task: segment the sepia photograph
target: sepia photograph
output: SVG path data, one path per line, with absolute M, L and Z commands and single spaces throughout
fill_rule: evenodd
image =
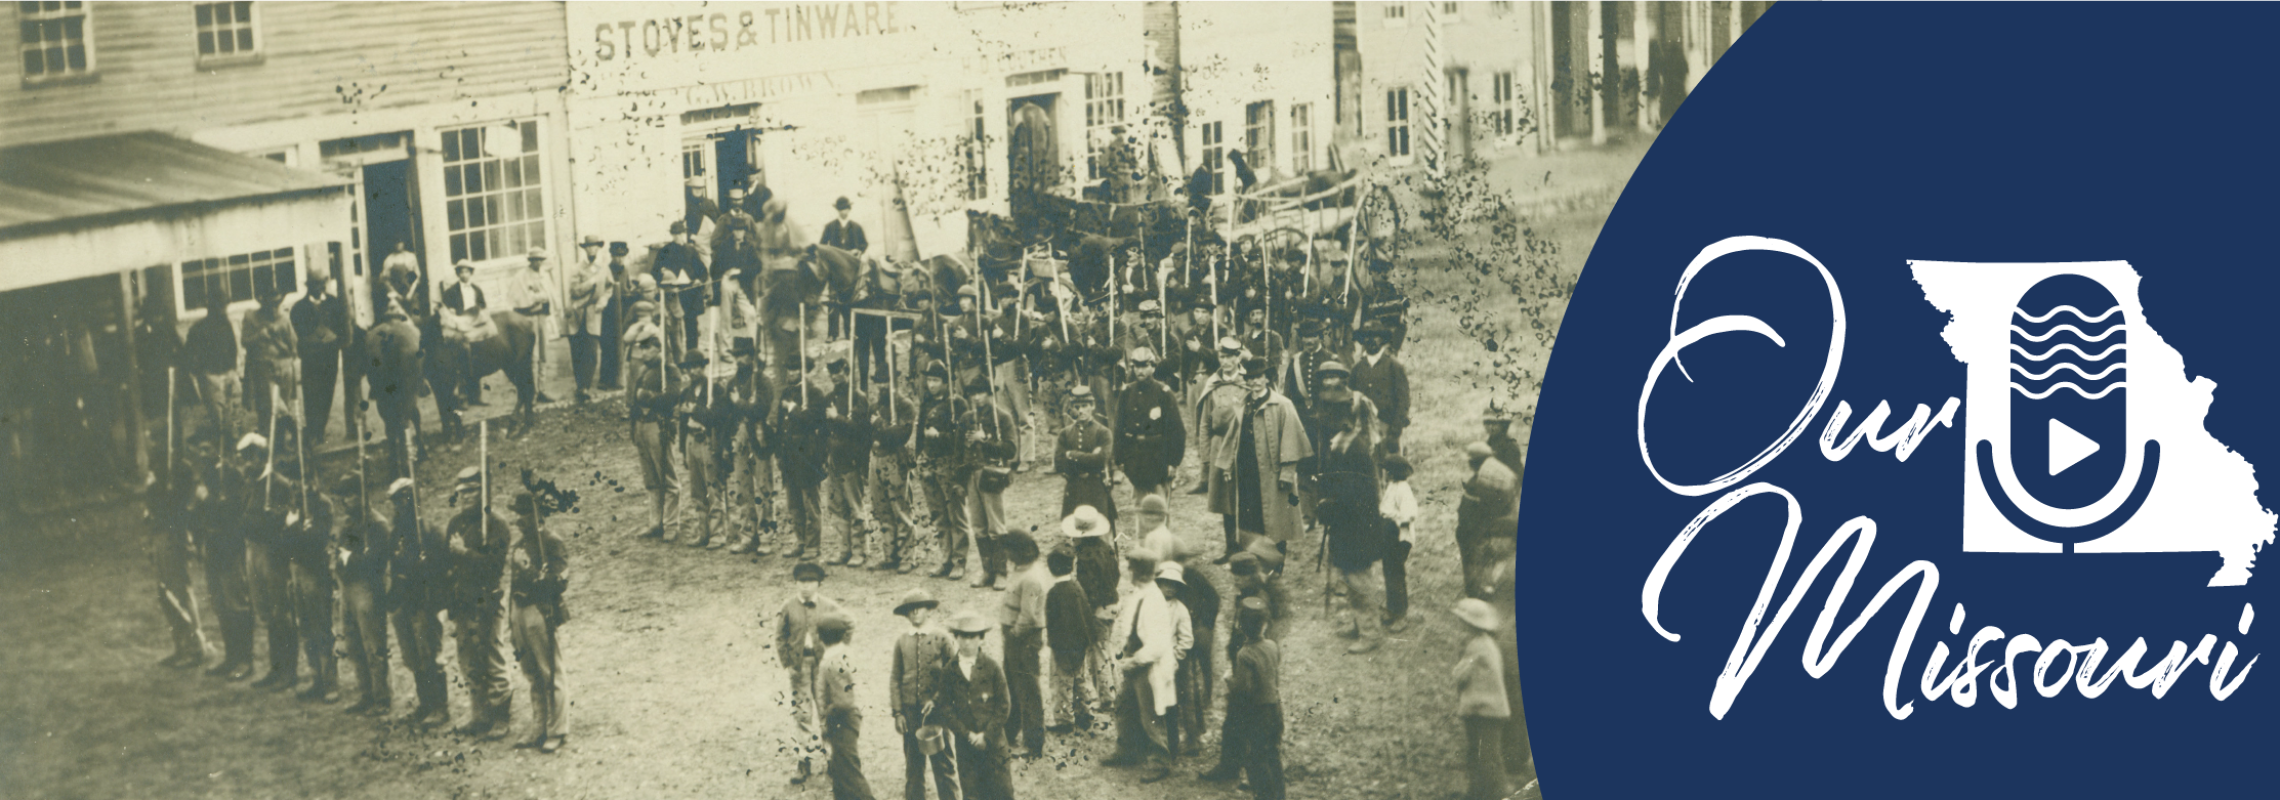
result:
M 64 2 L 11 2 L 20 55 L 0 71 L 0 796 L 28 798 L 1228 797 L 1434 800 L 1544 797 L 1527 729 L 1514 618 L 1559 609 L 1515 608 L 1514 555 L 1519 530 L 1520 489 L 1543 371 L 1578 276 L 1626 180 L 1687 95 L 1770 2 Z

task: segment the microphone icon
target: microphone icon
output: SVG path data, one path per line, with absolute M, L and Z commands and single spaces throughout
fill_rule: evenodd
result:
M 2147 438 L 2137 459 L 2130 458 L 2127 373 L 2128 325 L 2125 311 L 2111 292 L 2088 276 L 2066 273 L 2045 278 L 2027 290 L 2014 308 L 2009 327 L 2008 418 L 2007 453 L 1998 454 L 1995 440 L 1981 438 L 1974 448 L 1976 470 L 1994 505 L 2020 531 L 2074 553 L 2076 545 L 2106 536 L 2133 517 L 2151 492 L 2160 462 L 2160 443 Z M 2042 453 L 2045 463 L 2021 465 L 2020 458 Z

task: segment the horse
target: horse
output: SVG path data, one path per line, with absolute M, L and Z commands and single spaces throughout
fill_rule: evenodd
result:
M 517 393 L 516 415 L 526 432 L 534 422 L 537 393 L 534 356 L 538 335 L 534 320 L 510 309 L 490 312 L 497 333 L 474 343 L 447 339 L 443 334 L 441 312 L 427 314 L 419 323 L 425 372 L 447 437 L 454 440 L 463 436 L 462 412 L 468 400 L 459 394 L 468 381 L 504 372 Z

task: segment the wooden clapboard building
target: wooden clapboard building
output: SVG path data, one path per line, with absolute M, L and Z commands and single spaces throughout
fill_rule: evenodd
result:
M 146 308 L 183 330 L 205 316 L 209 298 L 222 298 L 234 318 L 251 307 L 256 284 L 270 284 L 296 294 L 311 268 L 327 271 L 367 325 L 379 262 L 400 241 L 441 284 L 458 257 L 517 269 L 529 247 L 567 250 L 564 7 L 557 3 L 90 3 L 49 1 L 6 3 L 20 55 L 0 65 L 0 388 L 0 498 L 38 506 L 90 481 L 141 480 L 151 405 L 138 375 L 130 317 Z

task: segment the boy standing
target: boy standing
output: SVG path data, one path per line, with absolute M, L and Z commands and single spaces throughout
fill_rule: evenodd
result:
M 1012 567 L 1002 609 L 1004 667 L 1009 685 L 1012 726 L 1009 735 L 1018 734 L 1026 749 L 1023 757 L 1036 758 L 1043 754 L 1044 729 L 1040 674 L 1040 654 L 1047 621 L 1047 597 L 1052 581 L 1038 569 L 1038 546 L 1029 534 L 1017 531 L 1003 535 L 1002 547 Z
M 1465 728 L 1465 754 L 1470 778 L 1467 800 L 1493 800 L 1506 795 L 1502 735 L 1510 715 L 1502 674 L 1502 659 L 1496 645 L 1496 633 L 1502 622 L 1490 604 L 1476 598 L 1464 598 L 1451 611 L 1475 632 L 1463 644 L 1462 657 L 1452 672 L 1459 695 L 1457 712 Z
M 1046 730 L 1065 734 L 1076 728 L 1089 729 L 1092 723 L 1091 706 L 1097 702 L 1096 693 L 1085 672 L 1086 658 L 1098 637 L 1092 604 L 1083 585 L 1076 581 L 1074 575 L 1074 547 L 1065 541 L 1046 557 L 1046 564 L 1054 579 L 1046 595 L 1046 631 L 1053 661 L 1052 684 L 1052 701 L 1058 723 Z
M 829 751 L 827 771 L 835 800 L 873 800 L 873 796 L 862 770 L 859 754 L 861 714 L 854 697 L 854 666 L 847 644 L 851 638 L 852 621 L 845 614 L 835 611 L 819 615 L 814 623 L 816 636 L 826 649 L 819 662 L 816 688 L 824 724 L 824 741 Z
M 948 708 L 947 723 L 956 739 L 957 763 L 965 799 L 971 800 L 1012 800 L 1013 794 L 1007 764 L 1007 744 L 1004 734 L 1009 718 L 1005 677 L 998 664 L 982 652 L 983 639 L 993 626 L 978 612 L 961 613 L 949 623 L 956 640 L 956 656 L 943 677 L 943 704 Z
M 893 658 L 890 691 L 897 731 L 902 736 L 906 765 L 905 800 L 926 800 L 925 775 L 931 762 L 940 800 L 955 800 L 958 796 L 956 774 L 951 764 L 952 754 L 945 749 L 930 756 L 924 753 L 918 735 L 919 729 L 929 723 L 936 709 L 944 670 L 950 669 L 955 656 L 953 646 L 939 630 L 928 623 L 940 603 L 923 588 L 908 592 L 894 610 L 909 621 L 913 629 L 897 639 Z
M 1285 794 L 1280 746 L 1284 724 L 1279 704 L 1279 670 L 1281 655 L 1279 643 L 1264 636 L 1269 614 L 1264 600 L 1256 596 L 1244 600 L 1237 615 L 1246 643 L 1237 654 L 1229 675 L 1228 719 L 1233 722 L 1227 734 L 1244 738 L 1245 767 L 1255 800 L 1282 800 Z
M 1388 621 L 1386 632 L 1398 634 L 1407 628 L 1409 599 L 1406 578 L 1406 561 L 1413 545 L 1413 523 L 1417 515 L 1417 502 L 1408 481 L 1413 470 L 1401 454 L 1389 454 L 1379 462 L 1386 481 L 1379 503 L 1380 514 L 1388 525 L 1394 526 L 1396 530 L 1381 563 L 1385 584 L 1385 615 Z
M 816 622 L 824 616 L 841 612 L 839 604 L 820 595 L 820 585 L 825 577 L 824 568 L 812 562 L 803 562 L 794 567 L 792 575 L 797 585 L 797 595 L 786 602 L 777 615 L 778 635 L 776 644 L 780 659 L 789 674 L 792 690 L 793 717 L 807 740 L 802 742 L 803 752 L 798 763 L 794 784 L 804 783 L 812 774 L 813 740 L 821 727 L 816 716 L 818 700 L 815 696 L 816 676 L 824 645 L 816 633 Z

